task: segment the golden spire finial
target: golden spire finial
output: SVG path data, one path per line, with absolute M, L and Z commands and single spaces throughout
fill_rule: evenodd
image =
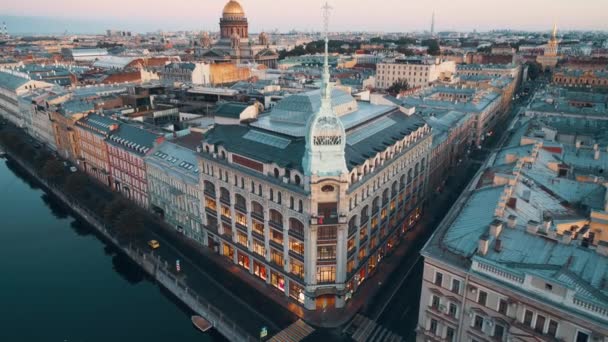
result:
M 552 37 L 555 41 L 557 38 L 557 25 L 558 24 L 554 23 L 552 35 Z

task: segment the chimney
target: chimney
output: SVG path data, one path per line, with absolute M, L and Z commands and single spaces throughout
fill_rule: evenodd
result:
M 495 238 L 499 237 L 502 231 L 504 224 L 501 220 L 496 219 L 491 223 L 490 228 L 490 232 L 491 236 L 495 237 Z
M 501 239 L 496 239 L 494 245 L 494 249 L 497 253 L 501 252 L 502 248 L 502 243 Z
M 527 232 L 531 234 L 536 234 L 538 231 L 540 225 L 537 221 L 531 220 L 527 222 Z
M 570 244 L 572 240 L 572 232 L 568 230 L 569 231 L 564 231 L 563 235 L 562 236 L 562 243 L 565 244 Z
M 543 220 L 543 230 L 546 232 L 548 232 L 551 227 L 552 223 L 552 219 L 548 217 Z
M 480 237 L 478 244 L 478 253 L 483 256 L 485 256 L 487 253 L 489 249 L 490 236 L 486 233 Z
M 517 216 L 513 215 L 509 215 L 508 220 L 508 227 L 511 228 L 515 228 L 517 224 Z
M 606 256 L 608 256 L 608 241 L 602 240 L 600 240 L 597 246 L 596 252 L 601 255 Z

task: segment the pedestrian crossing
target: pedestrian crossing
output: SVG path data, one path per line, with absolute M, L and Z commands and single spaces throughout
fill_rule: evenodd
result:
M 402 342 L 404 339 L 400 336 L 394 333 L 370 319 L 362 315 L 357 314 L 344 329 L 343 332 L 351 337 L 354 341 L 361 342 Z
M 313 332 L 315 332 L 313 328 L 300 319 L 299 319 L 288 327 L 280 332 L 269 340 L 271 342 L 297 342 L 301 341 Z

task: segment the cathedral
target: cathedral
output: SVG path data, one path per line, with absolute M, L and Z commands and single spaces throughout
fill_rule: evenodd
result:
M 203 34 L 201 41 L 202 48 L 201 55 L 203 58 L 217 62 L 231 62 L 239 64 L 244 63 L 255 63 L 263 65 L 269 68 L 277 68 L 278 54 L 269 48 L 269 40 L 266 33 L 261 33 L 258 37 L 257 42 L 251 40 L 249 34 L 248 21 L 244 11 L 240 3 L 235 0 L 230 0 L 224 7 L 222 16 L 220 19 L 220 39 L 213 45 L 208 33 Z
M 545 46 L 543 55 L 537 56 L 537 61 L 541 66 L 543 70 L 551 70 L 555 69 L 557 65 L 559 60 L 558 49 L 559 45 L 557 35 L 557 27 L 558 26 L 554 25 L 551 38 L 546 46 Z

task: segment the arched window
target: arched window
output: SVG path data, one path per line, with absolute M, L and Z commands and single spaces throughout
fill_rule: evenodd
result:
M 372 215 L 378 212 L 380 207 L 380 199 L 379 197 L 375 197 L 372 203 Z
M 356 231 L 357 227 L 357 217 L 355 214 L 349 221 L 348 225 L 348 229 L 349 235 L 354 232 Z
M 412 180 L 413 174 L 412 176 L 413 170 L 411 169 L 408 170 L 407 178 L 407 182 L 408 184 L 412 182 Z
M 252 215 L 256 216 L 259 218 L 264 219 L 264 207 L 259 203 L 255 201 L 252 201 Z
M 393 197 L 397 195 L 398 191 L 398 184 L 396 180 L 395 183 L 394 181 L 391 187 L 391 196 Z
M 279 168 L 275 168 L 274 171 L 274 176 L 275 178 L 279 178 L 280 174 L 279 170 L 277 169 Z
M 209 181 L 204 181 L 204 192 L 214 197 L 215 197 L 215 193 L 216 193 L 214 184 Z
M 277 203 L 280 204 L 282 203 L 282 194 L 281 192 L 277 192 Z
M 301 179 L 299 175 L 295 175 L 294 180 L 296 185 L 300 185 L 301 183 Z
M 241 210 L 246 212 L 247 210 L 247 204 L 246 200 L 243 196 L 239 194 L 235 194 L 235 208 L 237 208 Z
M 258 195 L 261 196 L 262 196 L 262 186 L 260 183 L 258 186 Z
M 415 178 L 417 175 L 418 177 L 419 171 L 420 164 L 418 163 L 416 163 L 414 170 L 414 174 Z
M 302 200 L 299 200 L 298 205 L 298 212 L 302 213 L 303 211 L 303 204 Z
M 298 236 L 303 237 L 304 233 L 304 225 L 298 220 L 294 218 L 290 218 L 289 221 L 289 229 L 290 233 L 295 235 Z
M 294 198 L 290 196 L 290 203 L 289 205 L 290 209 L 294 209 Z
M 362 224 L 366 223 L 369 219 L 369 206 L 366 205 L 361 211 L 361 224 Z
M 220 189 L 220 200 L 226 203 L 230 204 L 231 202 L 230 197 L 230 193 L 226 188 L 222 187 Z
M 274 192 L 272 188 L 269 191 L 269 199 L 272 201 L 274 201 Z
M 226 155 L 224 151 L 221 151 L 220 155 L 221 157 L 221 159 L 225 159 L 226 157 Z
M 405 175 L 402 175 L 400 178 L 400 190 L 403 190 L 404 189 L 406 184 L 405 179 Z
M 426 158 L 423 158 L 421 162 L 421 171 L 424 171 L 426 166 Z
M 269 223 L 270 223 L 276 226 L 281 227 L 283 226 L 283 217 L 281 213 L 276 210 L 272 209 L 270 209 L 269 214 Z
M 387 204 L 389 200 L 389 189 L 385 189 L 383 192 L 382 197 L 382 202 L 383 206 Z

